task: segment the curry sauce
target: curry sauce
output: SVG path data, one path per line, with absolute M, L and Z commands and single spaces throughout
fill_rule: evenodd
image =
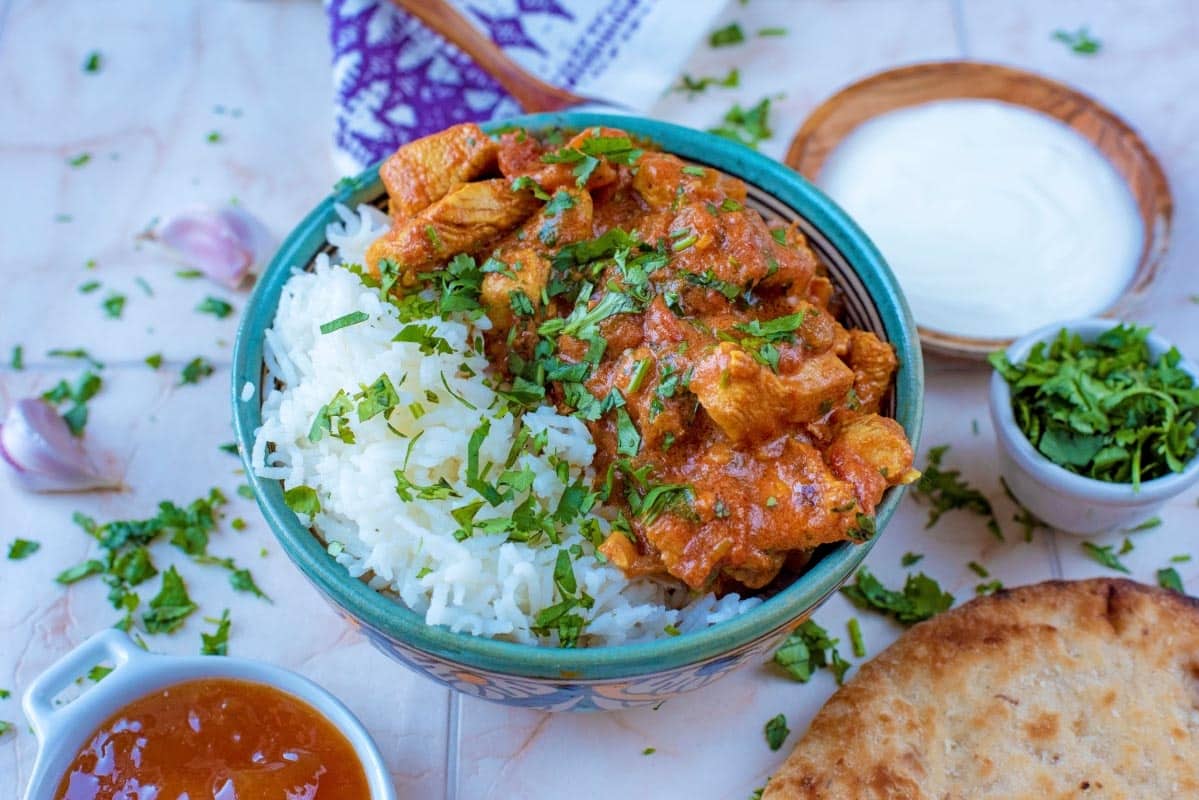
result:
M 364 770 L 350 742 L 321 714 L 301 700 L 266 685 L 237 680 L 212 678 L 176 684 L 133 701 L 100 725 L 79 750 L 57 789 L 56 800 L 114 800 L 122 798 L 213 800 L 369 800 L 370 794 Z
M 616 129 L 602 128 L 537 137 L 519 128 L 491 138 L 475 125 L 462 125 L 406 145 L 379 170 L 390 196 L 393 228 L 369 248 L 366 266 L 376 281 L 403 299 L 436 285 L 454 288 L 445 272 L 479 263 L 484 274 L 476 298 L 491 323 L 484 342 L 500 391 L 526 409 L 547 403 L 586 422 L 596 445 L 594 495 L 614 517 L 612 533 L 596 544 L 602 555 L 631 575 L 672 576 L 695 590 L 738 591 L 766 587 L 786 565 L 801 566 L 819 544 L 871 537 L 874 511 L 887 488 L 915 480 L 912 449 L 901 426 L 879 413 L 898 364 L 892 347 L 869 331 L 847 329 L 836 317 L 835 286 L 795 225 L 771 224 L 747 204 L 745 184 L 714 169 L 690 164 Z

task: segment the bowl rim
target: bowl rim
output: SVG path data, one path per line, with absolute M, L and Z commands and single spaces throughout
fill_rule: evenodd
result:
M 863 544 L 839 543 L 790 586 L 741 615 L 702 630 L 646 642 L 573 649 L 538 646 L 491 639 L 429 625 L 413 611 L 368 587 L 329 557 L 323 545 L 284 503 L 281 482 L 255 476 L 250 463 L 254 434 L 261 423 L 259 397 L 264 331 L 273 321 L 281 289 L 293 269 L 306 266 L 324 241 L 325 224 L 336 219 L 334 205 L 368 202 L 379 195 L 378 163 L 323 200 L 287 237 L 259 280 L 240 323 L 233 349 L 232 394 L 235 436 L 259 507 L 286 552 L 304 574 L 346 614 L 393 639 L 439 657 L 486 672 L 574 683 L 612 681 L 657 673 L 715 659 L 796 624 L 846 581 L 880 536 Z M 754 184 L 796 210 L 821 231 L 861 277 L 901 362 L 895 379 L 896 419 L 917 447 L 923 412 L 923 362 L 913 318 L 896 280 L 880 253 L 857 225 L 816 187 L 793 170 L 739 143 L 669 123 L 619 114 L 559 112 L 519 116 L 482 125 L 488 132 L 511 124 L 535 130 L 613 126 L 655 141 L 666 150 L 726 172 Z M 902 497 L 903 487 L 894 487 L 876 510 L 880 535 Z M 243 387 L 248 383 L 256 390 L 243 401 Z
M 1199 479 L 1199 451 L 1194 455 L 1182 471 L 1142 482 L 1138 489 L 1129 483 L 1112 483 L 1074 473 L 1051 461 L 1037 450 L 1017 424 L 1012 408 L 1010 385 L 1001 374 L 992 367 L 988 397 L 992 418 L 996 422 L 997 439 L 1022 469 L 1055 490 L 1064 494 L 1108 505 L 1125 506 L 1139 506 L 1161 501 L 1179 493 Z M 1130 322 L 1105 318 L 1091 317 L 1047 325 L 1013 342 L 1004 352 L 1014 364 L 1024 360 L 1036 344 L 1051 341 L 1063 329 L 1080 335 L 1088 341 L 1120 325 L 1136 325 Z M 1151 357 L 1158 358 L 1172 347 L 1172 343 L 1152 331 L 1147 338 Z M 1183 355 L 1178 365 L 1191 375 L 1199 386 L 1199 367 Z
M 303 675 L 272 663 L 232 656 L 184 656 L 145 652 L 127 633 L 111 627 L 92 635 L 52 663 L 28 687 L 22 696 L 22 707 L 38 742 L 37 753 L 25 798 L 45 797 L 48 786 L 59 784 L 64 758 L 69 758 L 100 724 L 128 704 L 164 688 L 198 680 L 221 678 L 265 685 L 305 703 L 343 735 L 354 750 L 363 770 L 373 800 L 396 800 L 395 788 L 380 749 L 360 719 L 332 692 Z M 51 701 L 92 666 L 108 661 L 114 666 L 103 682 L 87 686 L 79 696 L 60 706 Z
M 1095 315 L 1115 320 L 1130 311 L 1131 306 L 1141 298 L 1160 274 L 1171 237 L 1174 204 L 1169 182 L 1158 158 L 1133 126 L 1108 106 L 1082 90 L 1039 73 L 1001 63 L 970 59 L 945 59 L 924 61 L 877 71 L 844 86 L 828 97 L 810 112 L 789 145 L 783 161 L 815 183 L 830 154 L 844 141 L 840 140 L 815 164 L 810 163 L 809 149 L 812 137 L 824 126 L 835 111 L 847 102 L 887 89 L 892 82 L 934 73 L 960 73 L 968 76 L 997 75 L 1022 84 L 1039 86 L 1082 107 L 1106 122 L 1143 165 L 1151 183 L 1155 210 L 1151 224 L 1140 216 L 1143 242 L 1133 273 L 1120 293 Z M 921 341 L 929 351 L 948 356 L 982 361 L 992 351 L 1005 348 L 1021 337 L 982 337 L 959 334 L 917 324 Z M 987 99 L 1015 104 L 1067 123 L 1062 119 L 1030 104 L 982 94 L 962 94 L 954 96 L 958 99 Z M 1133 184 L 1107 154 L 1088 138 L 1103 159 L 1113 165 L 1140 210 Z M 904 107 L 951 98 L 945 96 L 916 101 Z M 880 114 L 873 113 L 863 123 L 875 118 Z

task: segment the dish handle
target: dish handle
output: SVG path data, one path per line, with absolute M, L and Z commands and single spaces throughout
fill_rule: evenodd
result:
M 108 629 L 92 636 L 53 664 L 34 680 L 25 693 L 22 704 L 26 718 L 40 742 L 46 740 L 55 723 L 55 717 L 67 704 L 57 706 L 53 703 L 57 696 L 72 685 L 91 668 L 103 662 L 112 662 L 114 672 L 128 664 L 152 657 L 133 642 L 127 634 L 116 629 Z

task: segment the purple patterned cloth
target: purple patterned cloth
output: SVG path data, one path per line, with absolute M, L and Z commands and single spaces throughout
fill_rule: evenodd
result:
M 335 148 L 340 168 L 349 172 L 380 159 L 407 141 L 461 122 L 483 120 L 520 114 L 520 107 L 473 61 L 387 0 L 326 0 L 333 54 L 335 94 Z M 608 98 L 632 108 L 647 108 L 670 83 L 698 37 L 723 4 L 722 0 L 483 0 L 455 0 L 460 11 L 525 68 L 552 83 L 591 97 Z M 676 32 L 665 40 L 654 31 Z

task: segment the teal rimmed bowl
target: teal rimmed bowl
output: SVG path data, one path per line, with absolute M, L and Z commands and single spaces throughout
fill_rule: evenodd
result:
M 232 401 L 235 432 L 260 509 L 288 555 L 331 604 L 386 654 L 452 689 L 507 704 L 551 710 L 613 709 L 652 704 L 706 684 L 745 663 L 759 661 L 792 628 L 807 617 L 847 579 L 873 546 L 844 543 L 822 549 L 810 568 L 790 586 L 739 617 L 704 630 L 652 642 L 585 649 L 558 649 L 491 640 L 425 624 L 422 617 L 353 577 L 328 555 L 323 544 L 286 506 L 280 482 L 254 476 L 247 459 L 261 418 L 264 331 L 272 324 L 282 289 L 292 270 L 306 268 L 325 245 L 325 226 L 337 220 L 334 204 L 376 203 L 385 194 L 375 165 L 319 204 L 289 235 L 261 277 L 248 305 L 234 345 Z M 557 127 L 577 129 L 598 125 L 624 128 L 691 162 L 716 168 L 745 181 L 749 191 L 748 203 L 769 218 L 796 221 L 823 260 L 844 301 L 844 316 L 853 326 L 873 331 L 895 346 L 900 363 L 889 410 L 916 444 L 922 417 L 923 368 L 915 324 L 895 278 L 870 240 L 839 207 L 791 169 L 743 146 L 715 136 L 663 122 L 618 115 L 569 112 L 526 116 L 507 121 L 535 131 Z M 894 512 L 903 490 L 891 489 L 876 512 L 879 535 Z

